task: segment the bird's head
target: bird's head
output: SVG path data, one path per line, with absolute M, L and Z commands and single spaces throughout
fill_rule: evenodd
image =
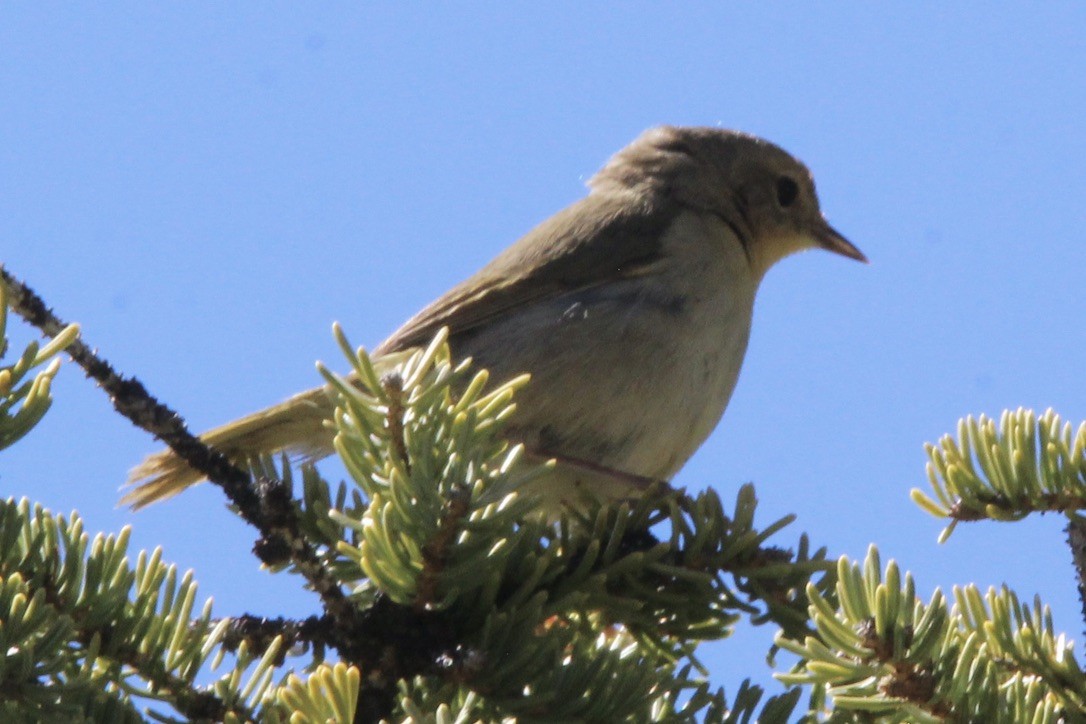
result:
M 666 197 L 686 206 L 717 215 L 729 225 L 743 245 L 755 274 L 760 278 L 771 265 L 789 254 L 811 248 L 823 248 L 862 262 L 867 258 L 827 222 L 821 212 L 812 176 L 801 162 L 776 145 L 744 133 L 716 128 L 664 126 L 650 129 L 617 154 L 588 182 L 593 191 L 622 191 Z

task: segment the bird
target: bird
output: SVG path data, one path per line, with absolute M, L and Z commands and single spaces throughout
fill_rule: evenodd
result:
M 646 131 L 610 158 L 588 182 L 589 194 L 539 224 L 474 274 L 418 312 L 375 349 L 373 359 L 394 361 L 425 344 L 444 327 L 452 353 L 490 371 L 492 380 L 530 374 L 503 434 L 534 459 L 555 461 L 552 474 L 541 481 L 551 505 L 575 505 L 580 496 L 606 501 L 636 495 L 658 481 L 670 481 L 717 425 L 735 388 L 750 336 L 756 290 L 770 266 L 795 252 L 819 248 L 866 263 L 865 255 L 827 222 L 820 208 L 812 175 L 805 165 L 777 145 L 747 133 L 715 127 L 659 126 Z M 234 461 L 284 451 L 313 461 L 333 453 L 332 402 L 327 388 L 319 387 L 205 433 L 201 439 Z M 174 495 L 203 479 L 169 450 L 152 455 L 131 471 L 123 502 L 137 509 Z

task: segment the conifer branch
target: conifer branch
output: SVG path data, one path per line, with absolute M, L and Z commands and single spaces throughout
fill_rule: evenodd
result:
M 795 672 L 776 675 L 783 683 L 824 688 L 838 710 L 874 717 L 876 721 L 940 722 L 948 721 L 1076 721 L 1086 715 L 1086 677 L 1073 655 L 1070 643 L 1054 633 L 1050 612 L 1037 601 L 1031 606 L 1021 605 L 1014 593 L 1005 588 L 982 595 L 973 585 L 955 589 L 952 609 L 938 589 L 926 604 L 916 596 L 912 575 L 903 575 L 893 560 L 882 570 L 877 549 L 873 545 L 862 565 L 843 557 L 838 564 L 837 591 L 839 603 L 836 607 L 811 587 L 808 592 L 817 635 L 800 642 L 778 636 L 778 645 L 803 659 Z
M 309 544 L 300 533 L 296 513 L 287 496 L 274 494 L 258 495 L 250 475 L 229 461 L 226 457 L 201 441 L 190 432 L 179 414 L 154 398 L 138 379 L 123 376 L 80 339 L 73 339 L 65 350 L 80 367 L 107 392 L 116 410 L 134 424 L 167 444 L 176 454 L 222 489 L 237 508 L 244 519 L 260 531 L 262 538 L 254 548 L 259 551 L 274 551 L 289 558 L 321 598 L 330 615 L 342 621 L 344 628 L 351 628 L 355 610 L 347 602 L 338 584 L 323 567 Z M 50 337 L 61 335 L 67 327 L 37 294 L 5 268 L 0 267 L 0 281 L 6 289 L 12 310 Z M 260 487 L 275 492 L 282 487 L 265 479 Z
M 913 501 L 934 515 L 951 520 L 940 536 L 940 541 L 947 540 L 958 523 L 981 520 L 1014 521 L 1035 513 L 1056 512 L 1067 515 L 1066 535 L 1076 574 L 1082 617 L 1086 622 L 1086 523 L 1081 513 L 1086 507 L 1086 421 L 1075 430 L 1050 409 L 1038 417 L 1032 410 L 1019 409 L 1002 413 L 997 429 L 995 421 L 983 415 L 978 418 L 970 416 L 958 422 L 958 441 L 947 434 L 937 445 L 926 445 L 930 461 L 927 468 L 935 499 L 915 488 L 912 492 Z

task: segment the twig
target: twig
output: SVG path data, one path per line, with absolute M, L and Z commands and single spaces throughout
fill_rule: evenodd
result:
M 404 410 L 403 399 L 404 390 L 402 377 L 397 373 L 388 373 L 381 378 L 381 385 L 389 400 L 386 422 L 388 426 L 391 443 L 398 459 L 409 474 L 410 471 L 410 460 L 407 452 L 403 421 Z
M 1073 563 L 1076 573 L 1077 587 L 1083 618 L 1086 622 L 1086 519 L 1077 513 L 1070 513 L 1067 528 L 1068 544 L 1071 550 Z

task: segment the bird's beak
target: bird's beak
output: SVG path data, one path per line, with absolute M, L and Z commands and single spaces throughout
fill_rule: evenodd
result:
M 819 246 L 825 249 L 862 262 L 867 263 L 868 259 L 859 249 L 823 220 L 813 235 Z

